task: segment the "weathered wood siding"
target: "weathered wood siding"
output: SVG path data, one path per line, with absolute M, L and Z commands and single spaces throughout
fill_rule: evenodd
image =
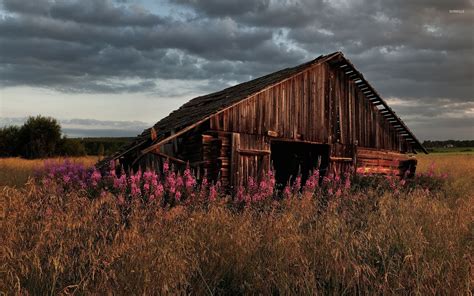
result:
M 265 136 L 241 133 L 234 133 L 232 139 L 232 148 L 231 155 L 232 167 L 237 169 L 232 169 L 233 176 L 231 176 L 231 184 L 235 186 L 243 185 L 245 180 L 248 180 L 249 176 L 256 178 L 270 169 L 270 145 L 269 141 Z
M 396 152 L 406 152 L 408 148 L 407 144 L 373 104 L 367 99 L 359 88 L 338 68 L 325 63 L 315 66 L 278 84 L 264 90 L 228 109 L 210 118 L 210 129 L 214 130 L 240 134 L 240 148 L 262 150 L 269 149 L 269 143 L 268 132 L 274 133 L 273 137 L 279 138 L 331 144 L 332 167 L 338 170 L 342 170 L 353 165 L 349 158 L 354 159 L 356 147 L 379 149 Z M 269 167 L 269 157 L 254 155 L 238 155 L 231 164 L 239 168 L 232 171 L 239 176 L 234 179 L 240 180 L 250 176 L 256 176 L 260 166 Z M 361 161 L 365 157 L 361 155 Z
M 407 155 L 392 151 L 367 148 L 359 148 L 357 155 L 357 171 L 360 173 L 381 173 L 397 175 L 403 174 L 408 171 L 410 175 L 416 171 L 417 160 L 408 156 Z
M 230 108 L 212 117 L 210 122 L 212 130 L 217 130 L 259 135 L 266 135 L 268 130 L 278 132 L 278 138 L 303 140 L 320 143 L 334 143 L 338 142 L 345 145 L 354 145 L 357 140 L 358 146 L 383 149 L 404 152 L 406 148 L 397 133 L 372 104 L 366 99 L 358 88 L 345 76 L 343 72 L 326 64 L 321 64 L 281 83 L 269 88 Z
M 223 186 L 228 186 L 230 179 L 230 167 L 231 145 L 231 133 L 223 132 L 207 132 L 202 135 L 203 155 L 203 159 L 202 163 L 203 173 L 211 180 L 220 180 Z

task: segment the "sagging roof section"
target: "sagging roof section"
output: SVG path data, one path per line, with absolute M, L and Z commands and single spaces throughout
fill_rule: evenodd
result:
M 341 68 L 348 77 L 360 88 L 366 99 L 376 106 L 383 105 L 383 109 L 379 110 L 390 124 L 397 130 L 402 137 L 415 148 L 427 153 L 425 149 L 414 135 L 403 122 L 379 95 L 372 86 L 368 83 L 360 72 L 356 70 L 352 63 L 344 57 L 341 52 L 336 52 L 331 54 L 319 57 L 311 61 L 292 68 L 287 68 L 225 89 L 217 92 L 195 98 L 186 103 L 155 124 L 153 128 L 156 133 L 151 140 L 151 128 L 145 130 L 130 144 L 126 146 L 109 159 L 117 159 L 131 151 L 140 148 L 143 153 L 149 152 L 155 147 L 187 131 L 208 119 L 213 115 L 231 107 L 252 96 L 255 94 L 296 75 L 314 65 L 326 62 Z

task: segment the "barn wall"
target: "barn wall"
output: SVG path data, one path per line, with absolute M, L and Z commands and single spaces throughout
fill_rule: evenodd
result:
M 358 148 L 380 149 L 400 153 L 407 151 L 407 145 L 399 136 L 374 105 L 366 99 L 360 89 L 340 69 L 324 63 L 259 93 L 235 106 L 224 111 L 210 118 L 210 126 L 211 130 L 240 133 L 240 145 L 246 145 L 246 149 L 260 149 L 265 146 L 260 143 L 269 143 L 269 132 L 272 138 L 278 138 L 331 144 L 331 170 L 343 171 L 355 165 L 355 154 Z M 237 179 L 242 179 L 248 176 L 255 176 L 258 164 L 263 163 L 268 167 L 268 160 L 261 161 L 262 156 L 249 155 L 240 157 L 238 162 L 232 164 L 237 166 L 239 175 Z M 365 153 L 359 157 L 360 163 L 364 163 Z
M 230 157 L 233 169 L 232 170 L 231 183 L 233 186 L 244 185 L 246 180 L 250 177 L 257 178 L 270 169 L 270 142 L 265 136 L 259 135 L 239 133 L 232 133 L 232 148 Z
M 239 104 L 218 114 L 211 118 L 211 129 L 232 132 L 261 135 L 267 135 L 267 131 L 277 132 L 280 138 L 304 140 L 321 143 L 340 143 L 344 145 L 357 145 L 363 147 L 383 149 L 404 152 L 405 148 L 396 132 L 371 103 L 366 99 L 358 88 L 345 75 L 341 70 L 324 63 L 253 96 Z
M 307 140 L 317 142 L 328 142 L 329 130 L 328 124 L 329 120 L 329 98 L 326 90 L 325 79 L 326 73 L 322 67 L 316 67 L 315 69 L 304 73 L 266 90 L 243 102 L 211 118 L 211 129 L 260 135 L 266 135 L 267 131 L 275 131 L 279 133 L 278 137 L 290 139 L 298 137 Z

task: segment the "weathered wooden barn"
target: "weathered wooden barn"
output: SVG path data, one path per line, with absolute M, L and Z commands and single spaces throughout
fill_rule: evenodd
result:
M 299 173 L 305 175 L 309 171 L 318 167 L 323 175 L 327 171 L 342 172 L 349 168 L 383 173 L 394 172 L 402 175 L 408 168 L 413 174 L 416 167 L 416 160 L 407 153 L 427 152 L 415 136 L 348 59 L 338 51 L 292 68 L 288 68 L 211 94 L 194 98 L 141 134 L 129 145 L 111 157 L 129 169 L 146 168 L 160 168 L 165 158 L 178 167 L 189 164 L 201 176 L 205 175 L 210 179 L 220 179 L 223 184 L 232 187 L 244 183 L 249 176 L 258 177 L 272 167 L 275 171 L 277 182 L 284 183 L 291 177 Z

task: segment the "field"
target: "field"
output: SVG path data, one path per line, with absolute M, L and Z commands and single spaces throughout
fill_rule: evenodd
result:
M 399 192 L 378 188 L 355 191 L 325 199 L 306 194 L 295 194 L 289 198 L 240 207 L 230 206 L 225 197 L 203 204 L 164 208 L 135 203 L 126 209 L 127 217 L 124 222 L 124 210 L 110 193 L 91 199 L 83 190 L 57 192 L 32 180 L 25 182 L 43 162 L 14 159 L 0 160 L 0 238 L 1 244 L 0 291 L 9 294 L 103 294 L 107 291 L 125 295 L 174 294 L 331 294 L 368 294 L 469 295 L 474 285 L 474 155 L 450 154 L 419 155 L 418 173 L 434 171 L 448 174 L 440 186 L 430 190 L 420 187 Z M 77 162 L 93 165 L 95 158 L 80 158 Z
M 45 164 L 45 160 L 29 160 L 18 158 L 0 158 L 0 187 L 4 186 L 19 187 L 24 186 L 28 179 L 28 178 L 33 176 L 36 170 L 40 169 Z M 80 163 L 89 166 L 93 166 L 97 162 L 98 158 L 90 156 L 88 157 L 80 157 L 72 159 L 71 160 L 76 163 Z M 46 162 L 54 162 L 59 163 L 64 161 L 64 158 L 55 158 L 46 160 Z

